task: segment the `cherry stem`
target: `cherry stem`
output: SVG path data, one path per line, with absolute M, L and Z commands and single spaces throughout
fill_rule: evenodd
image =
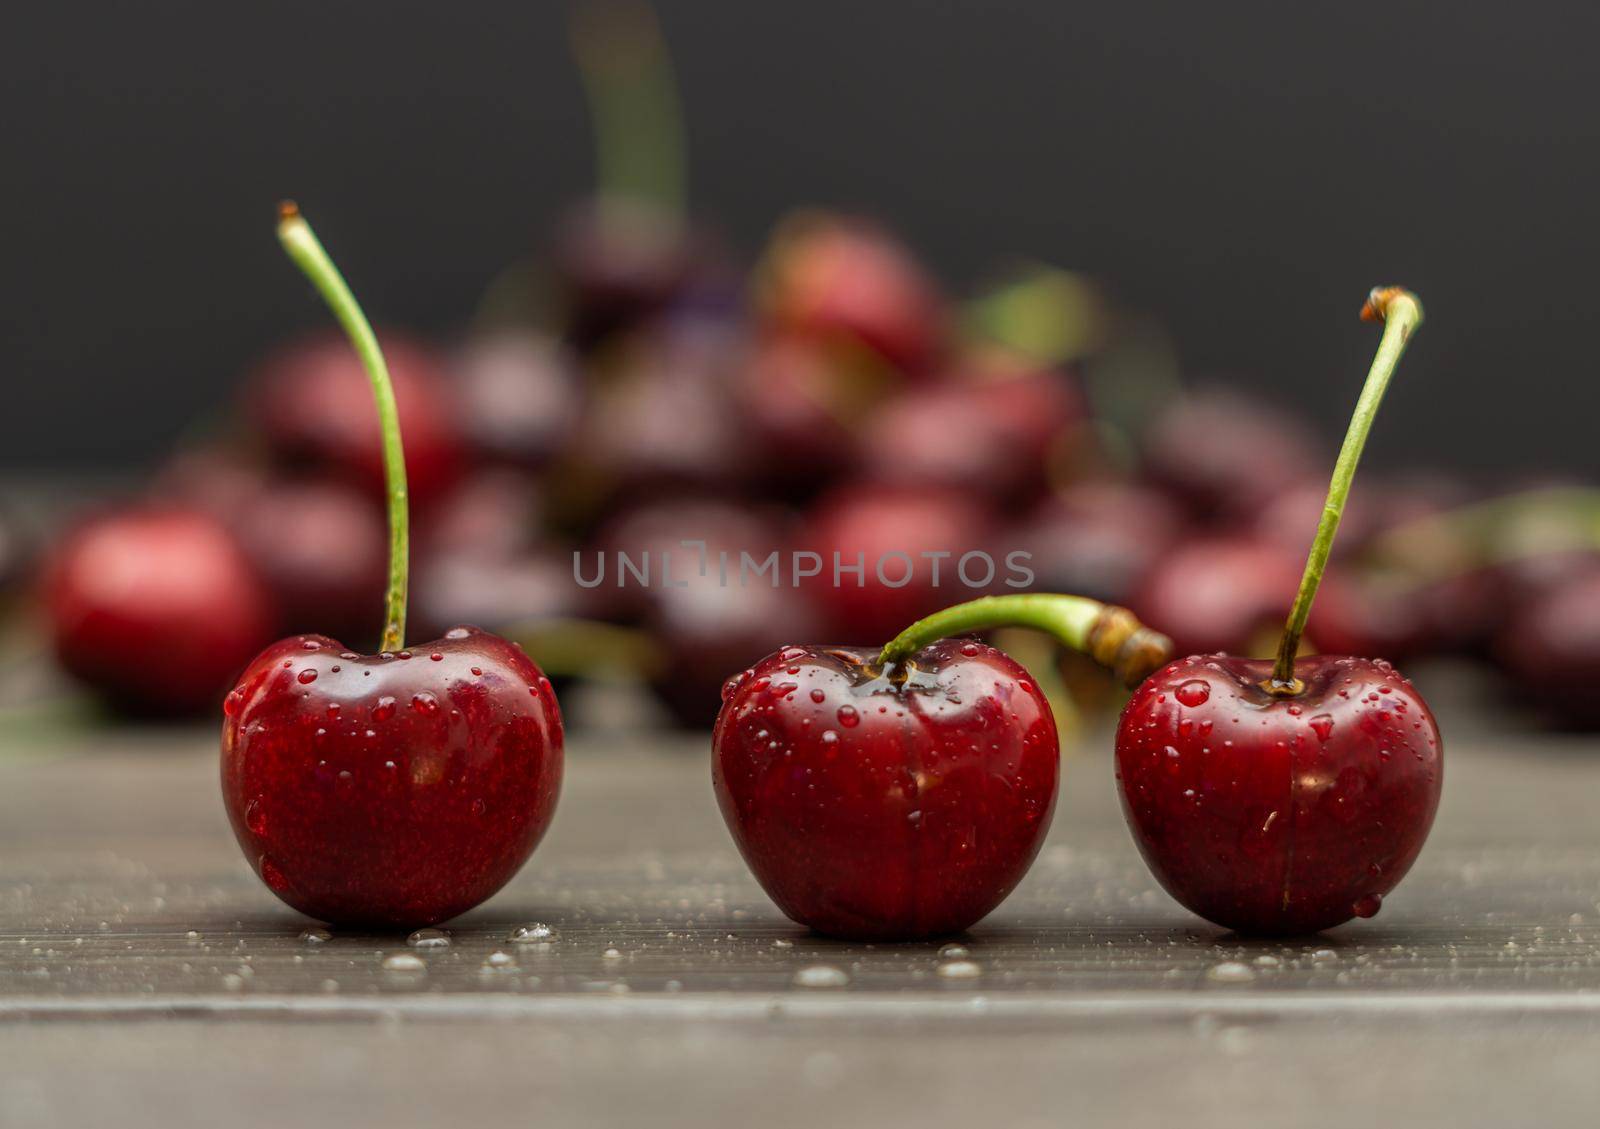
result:
M 1047 633 L 1068 649 L 1086 653 L 1102 665 L 1113 670 L 1131 688 L 1168 661 L 1173 653 L 1170 639 L 1147 628 L 1127 609 L 1072 595 L 1031 593 L 984 597 L 944 609 L 914 623 L 889 642 L 878 655 L 878 666 L 888 669 L 902 663 L 919 650 L 944 638 L 1000 627 L 1027 627 Z
M 1302 636 L 1330 554 L 1366 440 L 1379 407 L 1406 345 L 1423 319 L 1423 308 L 1414 294 L 1398 287 L 1373 288 L 1360 314 L 1363 320 L 1384 320 L 1385 328 L 1334 467 L 1324 508 L 1308 557 L 1301 583 L 1287 621 L 1267 688 L 1278 695 L 1295 695 L 1304 688 L 1295 675 L 1295 662 Z
M 281 203 L 277 235 L 286 252 L 317 288 L 354 346 L 369 377 L 380 422 L 390 538 L 389 578 L 380 651 L 390 653 L 403 650 L 407 604 L 409 549 L 408 495 L 404 452 L 392 382 L 374 331 L 339 271 L 292 200 Z
M 647 203 L 673 218 L 681 218 L 687 198 L 684 130 L 675 77 L 655 12 L 642 0 L 593 0 L 576 8 L 570 29 L 573 49 L 589 105 L 595 141 L 598 196 L 602 206 L 618 203 Z

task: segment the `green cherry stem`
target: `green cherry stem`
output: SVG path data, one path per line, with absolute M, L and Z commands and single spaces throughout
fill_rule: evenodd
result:
M 1423 308 L 1414 294 L 1399 287 L 1373 288 L 1361 312 L 1362 320 L 1383 320 L 1384 332 L 1350 422 L 1334 468 L 1324 508 L 1308 557 L 1304 573 L 1280 642 L 1273 671 L 1266 686 L 1273 693 L 1286 696 L 1300 693 L 1303 687 L 1295 675 L 1295 657 L 1332 548 L 1359 461 L 1378 409 L 1406 346 L 1423 319 Z
M 673 219 L 681 218 L 687 199 L 686 143 L 675 75 L 655 12 L 642 0 L 608 0 L 604 3 L 582 4 L 574 12 L 571 28 L 573 50 L 589 105 L 595 142 L 598 189 L 602 205 L 626 202 L 651 204 Z
M 1142 625 L 1128 609 L 1073 595 L 1030 593 L 985 597 L 950 607 L 917 621 L 894 638 L 881 651 L 876 663 L 886 670 L 900 665 L 922 648 L 947 637 L 1001 627 L 1028 627 L 1045 633 L 1067 648 L 1088 654 L 1100 664 L 1113 670 L 1126 685 L 1135 686 L 1172 657 L 1172 641 Z
M 282 202 L 277 232 L 281 245 L 319 291 L 357 351 L 369 377 L 380 422 L 390 537 L 389 578 L 380 651 L 392 653 L 403 649 L 407 603 L 409 552 L 409 515 L 405 459 L 394 392 L 384 357 L 368 320 L 333 261 L 323 247 L 294 202 Z

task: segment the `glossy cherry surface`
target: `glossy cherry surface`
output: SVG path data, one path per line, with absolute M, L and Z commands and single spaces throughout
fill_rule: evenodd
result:
M 52 553 L 42 576 L 44 613 L 57 657 L 66 670 L 121 708 L 137 713 L 180 714 L 213 707 L 241 668 L 273 635 L 275 612 L 265 587 L 233 535 L 220 520 L 202 511 L 164 506 L 110 513 L 91 519 L 70 532 Z
M 563 770 L 563 733 L 559 710 L 548 680 L 520 649 L 496 636 L 465 626 L 400 654 L 356 655 L 326 636 L 308 635 L 281 640 L 256 657 L 225 701 L 221 780 L 227 812 L 243 852 L 262 879 L 283 901 L 315 919 L 346 925 L 411 929 L 452 918 L 491 896 L 522 866 L 547 829 L 556 803 Z
M 1272 662 L 1198 655 L 1170 665 L 1141 684 L 1121 716 L 1116 743 L 1117 775 L 1125 813 L 1140 851 L 1163 887 L 1184 906 L 1215 923 L 1246 934 L 1310 934 L 1374 912 L 1415 861 L 1432 823 L 1442 787 L 1442 745 L 1432 712 L 1409 682 L 1383 660 L 1325 656 L 1298 660 L 1295 670 L 1305 689 L 1295 696 L 1274 696 L 1261 686 L 1273 670 Z
M 713 739 L 713 781 L 719 804 L 739 849 L 768 894 L 789 917 L 822 933 L 854 939 L 907 940 L 963 931 L 991 911 L 1022 878 L 1041 845 L 1053 812 L 1058 780 L 1058 740 L 1050 709 L 1031 677 L 1005 654 L 972 640 L 951 639 L 926 647 L 912 658 L 910 675 L 900 682 L 871 667 L 877 651 L 824 647 L 786 647 L 729 682 Z

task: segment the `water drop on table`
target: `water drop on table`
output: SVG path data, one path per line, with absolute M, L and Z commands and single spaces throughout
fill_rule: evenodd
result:
M 312 927 L 304 930 L 299 934 L 299 940 L 306 944 L 315 945 L 326 943 L 332 939 L 331 931 L 321 927 Z
M 937 954 L 944 959 L 954 959 L 965 958 L 970 955 L 970 949 L 958 943 L 951 942 L 940 947 Z
M 829 965 L 812 965 L 799 970 L 794 974 L 792 982 L 797 987 L 811 989 L 843 988 L 851 982 L 848 973 L 837 967 Z
M 519 970 L 514 958 L 508 953 L 498 950 L 491 953 L 484 961 L 480 970 L 485 973 L 513 973 Z
M 509 941 L 522 945 L 550 945 L 558 939 L 558 931 L 548 924 L 535 922 L 519 925 L 512 930 L 508 937 Z
M 434 928 L 424 928 L 415 931 L 407 937 L 407 944 L 415 949 L 426 950 L 438 950 L 449 948 L 452 943 L 451 935 L 445 930 Z
M 1250 967 L 1240 962 L 1234 961 L 1227 961 L 1212 966 L 1207 972 L 1207 978 L 1213 981 L 1223 983 L 1242 983 L 1254 980 L 1256 975 Z
M 382 961 L 382 967 L 385 972 L 410 975 L 426 972 L 426 964 L 421 958 L 412 953 L 396 953 L 388 956 Z
M 982 967 L 974 961 L 963 959 L 954 959 L 941 962 L 936 969 L 937 975 L 946 979 L 975 979 L 982 975 Z

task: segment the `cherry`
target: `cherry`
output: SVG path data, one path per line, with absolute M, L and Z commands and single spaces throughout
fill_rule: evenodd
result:
M 988 550 L 994 524 L 981 502 L 963 491 L 850 483 L 841 486 L 821 497 L 809 515 L 798 541 L 802 549 L 820 557 L 820 572 L 803 585 L 833 637 L 885 637 L 908 621 L 932 611 L 943 602 L 942 593 L 964 588 L 958 567 L 965 553 Z M 979 583 L 988 575 L 987 566 L 973 562 L 967 571 L 970 579 Z M 996 559 L 995 585 L 1004 581 L 1006 562 Z M 836 559 L 842 567 L 836 583 L 834 572 Z M 842 571 L 860 565 L 861 573 Z
M 639 500 L 673 493 L 735 490 L 746 481 L 754 454 L 728 392 L 731 371 L 738 362 L 739 345 L 728 326 L 707 320 L 689 319 L 650 325 L 615 347 L 612 365 L 594 381 L 568 464 L 563 467 L 551 500 L 562 509 L 617 510 Z M 573 519 L 592 518 L 592 513 L 566 514 Z
M 1152 479 L 1188 503 L 1201 520 L 1236 520 L 1257 514 L 1276 496 L 1282 484 L 1299 482 L 1314 473 L 1316 442 L 1299 419 L 1256 400 L 1223 389 L 1202 389 L 1177 401 L 1154 420 L 1144 438 L 1144 467 Z
M 501 329 L 474 337 L 454 357 L 456 407 L 468 445 L 484 461 L 538 470 L 560 453 L 580 418 L 582 397 L 576 362 L 558 342 L 528 330 Z
M 885 482 L 982 492 L 1000 503 L 1033 502 L 1043 493 L 1054 448 L 1069 444 L 1085 420 L 1084 403 L 1066 374 L 1022 365 L 1006 356 L 973 357 L 954 380 L 915 390 L 893 400 L 870 420 L 863 435 L 864 475 Z
M 358 355 L 337 335 L 317 334 L 280 348 L 262 361 L 251 376 L 247 393 L 248 414 L 280 464 L 293 472 L 324 468 L 381 495 L 384 481 L 382 438 L 371 413 L 365 376 Z M 436 497 L 457 479 L 463 465 L 463 444 L 441 359 L 429 347 L 402 335 L 389 332 L 382 340 L 406 436 L 408 483 L 419 503 Z
M 1600 556 L 1568 557 L 1548 580 L 1531 589 L 1520 602 L 1497 642 L 1496 656 L 1513 681 L 1516 691 L 1558 723 L 1578 729 L 1600 729 L 1600 629 Z
M 818 342 L 802 338 L 779 336 L 764 338 L 754 344 L 735 373 L 732 390 L 740 422 L 751 434 L 761 476 L 773 490 L 792 497 L 810 498 L 835 479 L 852 470 L 858 461 L 858 432 L 862 422 L 893 387 L 874 367 L 852 364 Z
M 471 628 L 457 628 L 411 651 L 358 656 L 327 636 L 296 636 L 272 645 L 253 661 L 225 702 L 222 784 L 224 801 L 241 850 L 268 887 L 289 905 L 318 920 L 381 928 L 416 928 L 452 918 L 491 896 L 521 867 L 543 835 L 553 814 L 562 774 L 562 727 L 554 693 L 534 662 L 508 641 Z
M 345 637 L 375 642 L 368 626 L 382 605 L 386 574 L 386 537 L 381 507 L 364 492 L 336 480 L 292 479 L 271 481 L 234 511 L 231 522 L 244 548 L 270 590 L 280 615 L 280 631 L 295 633 L 321 627 Z
M 1025 670 L 1001 652 L 976 642 L 945 640 L 916 652 L 910 676 L 898 681 L 873 665 L 874 650 L 789 646 L 731 681 L 714 734 L 713 780 L 719 804 L 744 858 L 773 900 L 792 919 L 825 934 L 859 940 L 907 940 L 961 932 L 993 910 L 1022 878 L 1041 846 L 1055 807 L 1059 759 L 1056 729 L 1048 704 Z
M 865 219 L 803 212 L 787 218 L 776 230 L 756 279 L 757 306 L 765 324 L 781 332 L 822 341 L 840 349 L 865 349 L 900 371 L 913 374 L 927 373 L 944 341 L 944 309 L 938 290 L 908 250 L 888 233 Z
M 552 258 L 556 285 L 570 342 L 588 351 L 660 312 L 689 286 L 710 255 L 685 221 L 686 173 L 684 132 L 670 60 L 656 17 L 646 5 L 585 5 L 573 12 L 572 47 L 590 107 L 596 153 L 597 186 L 594 198 L 569 212 L 557 230 Z
M 720 689 L 729 671 L 747 666 L 788 639 L 814 635 L 816 621 L 809 604 L 797 598 L 788 575 L 775 569 L 762 576 L 745 569 L 746 558 L 756 568 L 772 553 L 788 549 L 784 528 L 767 512 L 723 502 L 681 499 L 638 507 L 610 525 L 601 541 L 639 561 L 648 552 L 653 571 L 648 587 L 615 587 L 616 578 L 608 574 L 611 586 L 595 590 L 595 596 L 614 598 L 617 610 L 633 609 L 633 617 L 657 642 L 661 653 L 650 678 L 652 690 L 679 725 L 707 728 L 716 720 Z M 704 544 L 684 544 L 686 538 Z
M 1371 916 L 1413 863 L 1431 826 L 1442 783 L 1442 747 L 1434 717 L 1419 693 L 1385 661 L 1332 655 L 1297 659 L 1297 652 L 1371 423 L 1400 355 L 1422 316 L 1418 301 L 1404 290 L 1374 290 L 1362 315 L 1386 321 L 1384 335 L 1340 453 L 1305 571 L 1273 663 L 1203 654 L 1172 664 L 1139 688 L 1121 716 L 1116 741 L 1117 774 L 1125 813 L 1139 848 L 1161 884 L 1187 908 L 1222 926 L 1245 933 L 1294 934 L 1324 930 L 1358 916 Z
M 713 737 L 713 782 L 721 810 L 738 847 L 762 886 L 786 915 L 820 932 L 849 939 L 898 941 L 961 932 L 990 912 L 1022 878 L 1044 839 L 1055 804 L 1060 756 L 1054 718 L 1035 681 L 1011 657 L 974 639 L 945 637 L 1010 622 L 1040 627 L 1074 648 L 1085 648 L 1137 679 L 1170 652 L 1123 611 L 1074 597 L 1028 595 L 980 599 L 939 613 L 912 626 L 881 650 L 849 647 L 788 646 L 728 681 Z
M 1127 602 L 1147 574 L 1170 552 L 1184 531 L 1184 516 L 1177 504 L 1167 495 L 1148 486 L 1112 481 L 1086 481 L 1061 488 L 1036 507 L 1012 534 L 1009 541 L 1029 553 L 1039 588 L 1049 591 L 1071 591 L 1109 602 Z
M 90 519 L 69 532 L 52 551 L 43 571 L 43 610 L 60 665 L 117 706 L 134 713 L 181 714 L 213 707 L 238 671 L 271 637 L 275 614 L 265 586 L 235 537 L 220 520 L 201 510 L 162 505 L 111 512 Z
M 1295 935 L 1321 931 L 1357 917 L 1370 917 L 1415 861 L 1433 820 L 1440 793 L 1442 749 L 1434 716 L 1416 689 L 1384 661 L 1328 656 L 1300 659 L 1294 669 L 1303 689 L 1291 697 L 1263 688 L 1271 676 L 1271 661 L 1197 655 L 1168 666 L 1139 687 L 1122 715 L 1117 738 L 1117 775 L 1123 806 L 1141 852 L 1162 886 L 1187 908 L 1217 924 L 1242 933 Z
M 1218 535 L 1184 542 L 1153 565 L 1128 605 L 1147 621 L 1159 624 L 1173 639 L 1181 653 L 1249 651 L 1265 631 L 1281 622 L 1282 607 L 1293 599 L 1302 563 L 1277 544 L 1235 535 Z
M 379 416 L 390 525 L 390 568 L 380 654 L 360 656 L 324 635 L 297 635 L 272 645 L 255 659 L 225 701 L 222 740 L 223 800 L 241 849 L 263 880 L 285 902 L 316 918 L 342 924 L 402 928 L 430 925 L 463 912 L 493 894 L 521 866 L 549 826 L 564 764 L 562 724 L 553 691 L 537 665 L 512 643 L 474 628 L 456 627 L 434 642 L 404 648 L 409 531 L 405 459 L 395 398 L 377 340 L 342 278 L 294 204 L 284 204 L 277 233 L 286 251 L 319 290 L 352 341 L 368 376 Z
M 673 213 L 639 202 L 602 198 L 574 208 L 568 213 L 555 235 L 552 258 L 561 318 L 572 347 L 587 353 L 659 315 L 692 284 L 706 254 Z

